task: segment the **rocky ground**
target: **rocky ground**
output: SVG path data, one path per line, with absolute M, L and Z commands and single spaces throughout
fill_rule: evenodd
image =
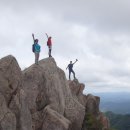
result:
M 99 109 L 100 98 L 92 95 L 84 95 L 83 92 L 85 85 L 79 82 L 77 79 L 72 81 L 67 81 L 64 71 L 59 68 L 56 64 L 55 60 L 52 58 L 47 58 L 40 61 L 38 66 L 34 64 L 23 71 L 22 72 L 15 58 L 12 55 L 5 57 L 0 60 L 0 130 L 82 130 L 89 130 L 87 126 L 86 119 L 88 113 L 94 116 L 96 120 L 100 121 L 102 125 L 102 130 L 109 129 L 109 121 Z M 98 130 L 98 128 L 96 129 L 94 125 L 92 130 Z

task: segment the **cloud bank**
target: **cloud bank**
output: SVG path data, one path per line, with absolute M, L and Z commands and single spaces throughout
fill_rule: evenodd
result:
M 48 51 L 46 45 L 47 40 L 45 34 L 46 32 L 52 36 L 53 42 L 53 55 L 57 63 L 62 69 L 66 71 L 66 75 L 68 79 L 68 74 L 65 69 L 71 59 L 73 61 L 77 58 L 79 61 L 74 67 L 75 72 L 77 77 L 80 81 L 85 83 L 86 87 L 85 92 L 111 92 L 130 91 L 130 37 L 129 39 L 130 31 L 130 7 L 129 9 L 130 1 L 128 0 L 113 0 L 115 1 L 109 0 L 90 0 L 54 0 L 56 1 L 46 0 L 48 1 L 43 0 L 35 1 L 37 0 L 19 1 L 15 0 L 11 1 L 3 0 L 5 1 L 0 0 L 0 14 L 1 18 L 0 23 L 1 28 L 0 31 L 1 46 L 0 57 L 1 58 L 9 54 L 13 55 L 17 58 L 20 65 L 22 69 L 26 68 L 34 62 L 34 56 L 31 49 L 33 43 L 31 35 L 33 32 L 39 40 L 42 47 L 42 51 L 40 55 L 41 59 L 48 56 Z

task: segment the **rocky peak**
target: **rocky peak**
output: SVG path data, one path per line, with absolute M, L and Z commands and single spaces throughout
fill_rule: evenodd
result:
M 81 130 L 81 128 L 85 130 L 87 128 L 85 122 L 85 117 L 88 112 L 94 115 L 97 119 L 102 121 L 105 129 L 107 127 L 108 121 L 103 114 L 101 114 L 99 110 L 99 106 L 100 98 L 92 95 L 84 95 L 83 92 L 85 85 L 81 83 L 77 80 L 67 81 L 64 71 L 59 68 L 56 64 L 55 60 L 52 58 L 47 58 L 40 61 L 38 66 L 34 64 L 22 71 L 21 70 L 16 60 L 13 56 L 8 56 L 0 59 L 0 130 Z

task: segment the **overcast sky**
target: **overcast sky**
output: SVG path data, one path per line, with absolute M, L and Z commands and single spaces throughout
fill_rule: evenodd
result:
M 31 34 L 34 33 L 35 37 L 39 39 L 39 43 L 41 46 L 42 51 L 40 55 L 40 59 L 48 57 L 48 49 L 46 45 L 47 40 L 45 34 L 46 32 L 52 36 L 53 46 L 53 50 L 52 54 L 56 61 L 59 67 L 63 69 L 66 73 L 68 79 L 68 73 L 65 69 L 68 64 L 70 60 L 75 61 L 76 57 L 79 61 L 74 67 L 78 80 L 86 85 L 85 93 L 98 92 L 118 92 L 125 91 L 130 92 L 130 0 L 20 0 L 0 0 L 0 40 L 1 38 L 0 47 L 1 45 L 0 58 L 1 58 L 7 55 L 12 54 L 18 60 L 19 64 L 22 69 L 26 68 L 31 65 L 34 61 L 34 55 L 32 52 L 32 46 L 33 42 Z

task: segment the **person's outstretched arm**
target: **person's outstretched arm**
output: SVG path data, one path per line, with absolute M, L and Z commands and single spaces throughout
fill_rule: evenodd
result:
M 72 64 L 74 65 L 78 60 L 76 58 L 76 61 Z
M 47 37 L 48 39 L 49 37 L 47 33 L 45 33 Z
M 33 41 L 35 41 L 34 34 L 32 32 Z

